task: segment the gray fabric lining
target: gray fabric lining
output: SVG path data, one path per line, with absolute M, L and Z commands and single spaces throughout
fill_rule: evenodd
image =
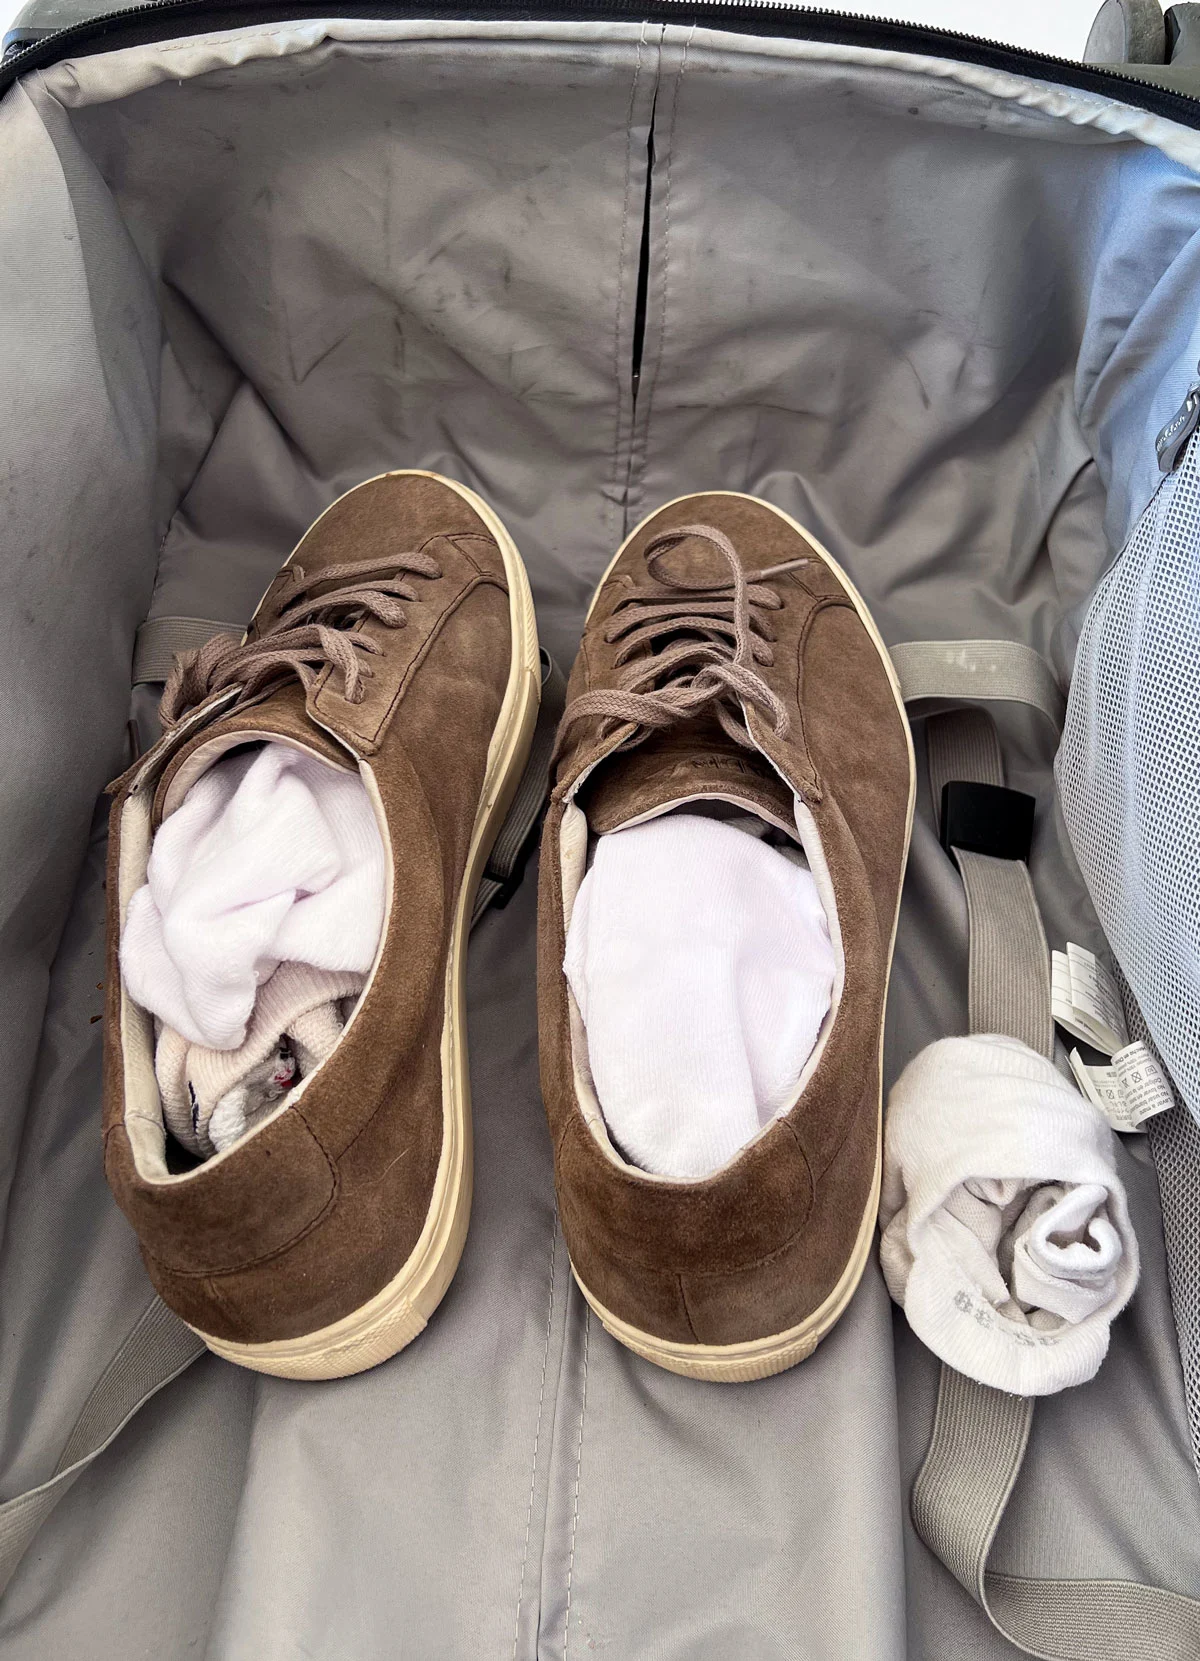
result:
M 181 429 L 208 431 L 160 551 L 152 614 L 248 617 L 287 549 L 333 495 L 389 465 L 422 465 L 460 477 L 501 506 L 520 547 L 537 551 L 538 613 L 549 650 L 570 662 L 576 617 L 621 532 L 620 489 L 631 386 L 631 333 L 654 55 L 636 46 L 563 56 L 537 42 L 506 57 L 471 46 L 415 41 L 400 58 L 383 48 L 319 46 L 300 63 L 256 62 L 193 84 L 159 83 L 117 105 L 89 105 L 73 114 L 80 138 L 113 180 L 143 258 L 175 300 L 166 322 L 162 425 L 179 451 Z M 301 97 L 304 122 L 280 117 Z M 212 121 L 212 96 L 221 97 L 221 123 Z
M 147 615 L 245 618 L 299 533 L 338 491 L 389 465 L 440 468 L 483 492 L 509 524 L 529 563 L 545 645 L 567 666 L 593 582 L 638 514 L 687 489 L 755 490 L 809 522 L 864 589 L 887 639 L 1011 637 L 1051 657 L 1065 685 L 1083 605 L 1154 485 L 1152 435 L 1191 379 L 1200 197 L 1196 136 L 1061 89 L 891 59 L 632 26 L 399 26 L 301 25 L 79 61 L 13 90 L 0 109 L 0 389 L 8 441 L 1 769 L 15 811 L 0 820 L 0 934 L 7 1100 L 0 1118 L 0 1193 L 11 1193 L 0 1261 L 0 1495 L 45 1480 L 94 1381 L 146 1300 L 135 1244 L 102 1185 L 97 1132 L 103 818 L 87 831 L 98 788 L 124 764 L 134 633 Z M 0 1605 L 0 1656 L 418 1657 L 562 1661 L 599 1651 L 660 1661 L 984 1659 L 1013 1653 L 911 1533 L 906 1497 L 932 1421 L 936 1366 L 894 1322 L 874 1264 L 843 1322 L 808 1363 L 763 1384 L 712 1389 L 646 1367 L 588 1321 L 557 1233 L 536 1072 L 533 885 L 476 931 L 469 973 L 477 1190 L 466 1258 L 445 1304 L 416 1345 L 372 1375 L 322 1387 L 281 1384 L 206 1359 L 159 1397 L 61 1503 Z M 1145 1265 L 1142 1287 L 1095 1385 L 1044 1404 L 994 1558 L 1003 1573 L 1130 1577 L 1200 1592 L 1200 1519 L 1151 1168 L 1135 1143 L 1124 1157 Z M 925 1042 L 966 1027 L 966 915 L 960 880 L 936 843 L 924 779 L 887 1022 L 888 1078 Z M 1051 945 L 1102 942 L 1053 804 L 1051 739 L 1033 711 L 997 711 L 1010 783 L 1040 798 L 1032 870 Z M 634 308 L 652 111 L 655 131 L 645 352 L 633 404 Z

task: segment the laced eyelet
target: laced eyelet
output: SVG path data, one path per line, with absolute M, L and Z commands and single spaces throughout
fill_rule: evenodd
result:
M 363 701 L 362 681 L 371 674 L 361 666 L 363 658 L 380 655 L 385 647 L 359 627 L 370 618 L 396 629 L 408 625 L 401 602 L 415 603 L 419 597 L 406 576 L 441 581 L 444 571 L 418 551 L 397 555 L 391 574 L 384 574 L 390 561 L 371 559 L 332 566 L 310 578 L 299 563 L 290 563 L 278 573 L 259 612 L 255 638 L 246 641 L 224 632 L 194 651 L 178 656 L 169 676 L 160 705 L 164 726 L 170 727 L 220 689 L 233 687 L 239 693 L 230 711 L 267 681 L 293 674 L 308 688 L 322 671 L 331 667 L 349 687 L 343 694 L 351 704 Z M 316 596 L 310 591 L 320 583 L 325 590 Z
M 653 537 L 642 553 L 652 586 L 637 589 L 615 604 L 601 636 L 607 645 L 628 636 L 613 660 L 620 672 L 613 685 L 585 692 L 567 705 L 555 751 L 561 753 L 564 734 L 576 721 L 599 718 L 608 732 L 613 722 L 629 724 L 633 730 L 624 746 L 639 742 L 645 734 L 693 717 L 711 704 L 725 734 L 741 745 L 756 748 L 743 711 L 751 704 L 782 739 L 789 732 L 788 710 L 777 692 L 756 673 L 757 667 L 774 668 L 776 634 L 764 624 L 761 613 L 782 610 L 786 601 L 769 583 L 811 562 L 806 557 L 747 572 L 730 537 L 710 525 L 684 525 Z M 725 560 L 729 575 L 712 580 L 684 573 L 675 578 L 658 564 L 677 545 L 694 537 L 711 545 Z M 643 611 L 624 614 L 643 601 Z M 632 578 L 621 576 L 632 589 Z

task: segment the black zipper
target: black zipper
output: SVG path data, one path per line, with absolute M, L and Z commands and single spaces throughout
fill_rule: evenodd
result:
M 528 4 L 506 4 L 501 0 L 479 0 L 473 5 L 434 0 L 406 4 L 377 0 L 255 0 L 240 4 L 202 0 L 153 0 L 126 10 L 106 13 L 54 32 L 13 52 L 0 67 L 0 95 L 20 76 L 60 60 L 183 36 L 311 18 L 417 19 L 555 21 L 624 21 L 704 27 L 742 34 L 853 45 L 949 59 L 1060 84 L 1106 96 L 1193 127 L 1200 127 L 1200 97 L 1108 68 L 1102 68 L 949 31 L 870 17 L 851 16 L 776 0 L 562 0 Z

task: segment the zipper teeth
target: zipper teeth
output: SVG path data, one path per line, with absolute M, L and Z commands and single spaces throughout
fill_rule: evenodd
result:
M 925 36 L 947 41 L 964 42 L 989 50 L 1011 51 L 1027 61 L 1076 68 L 1083 62 L 1032 49 L 1013 45 L 965 31 L 951 30 L 932 25 L 907 25 L 900 20 L 873 14 L 839 13 L 789 0 L 720 0 L 720 4 L 742 10 L 773 10 L 824 18 L 851 17 L 867 27 L 912 28 Z M 1148 86 L 1198 102 L 1197 97 L 1161 83 L 1123 74 L 1116 66 L 1104 65 L 1102 72 L 1113 79 L 1132 85 Z M 688 4 L 690 0 L 660 0 L 668 4 Z M 1098 70 L 1102 66 L 1084 65 Z
M 966 31 L 945 29 L 935 25 L 914 24 L 906 25 L 903 20 L 874 14 L 844 13 L 802 3 L 802 0 L 720 0 L 721 4 L 743 9 L 766 10 L 782 10 L 802 15 L 851 18 L 858 24 L 878 27 L 919 29 L 922 34 L 957 40 L 969 41 L 975 45 L 1018 52 L 1024 56 L 1059 63 L 1073 63 L 1077 61 L 1046 54 L 1035 49 L 1012 45 Z M 686 4 L 689 0 L 664 0 L 671 4 Z
M 967 45 L 978 49 L 1015 56 L 1025 63 L 1077 70 L 1090 68 L 1098 77 L 1132 88 L 1148 88 L 1193 105 L 1200 104 L 1200 95 L 1143 78 L 1123 74 L 1118 67 L 1093 65 L 967 33 L 932 26 L 908 24 L 894 18 L 838 12 L 789 0 L 699 0 L 656 0 L 641 6 L 634 0 L 617 0 L 606 7 L 579 6 L 581 22 L 591 10 L 603 10 L 615 18 L 625 15 L 635 17 L 664 4 L 715 12 L 729 10 L 743 15 L 758 12 L 787 13 L 797 17 L 885 30 L 914 39 Z M 192 0 L 143 0 L 140 5 L 104 13 L 50 33 L 17 49 L 3 60 L 0 91 L 22 72 L 22 60 L 54 42 L 64 55 L 76 40 L 83 42 L 128 23 L 175 10 L 199 10 Z M 437 4 L 420 10 L 420 15 L 437 17 Z M 513 10 L 514 19 L 531 16 L 520 6 Z M 846 45 L 863 44 L 849 37 L 858 30 L 847 30 Z

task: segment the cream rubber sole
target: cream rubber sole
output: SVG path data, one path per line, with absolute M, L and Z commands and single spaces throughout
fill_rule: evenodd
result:
M 398 475 L 438 478 L 462 497 L 487 525 L 502 553 L 509 590 L 512 659 L 505 695 L 489 747 L 485 779 L 456 910 L 445 982 L 445 1012 L 441 1043 L 444 1124 L 443 1145 L 426 1223 L 411 1255 L 393 1279 L 361 1307 L 330 1325 L 300 1337 L 262 1343 L 235 1343 L 195 1330 L 212 1352 L 249 1369 L 281 1377 L 312 1380 L 342 1377 L 369 1369 L 398 1352 L 419 1335 L 446 1292 L 458 1267 L 468 1231 L 473 1181 L 471 1111 L 465 1023 L 465 968 L 472 907 L 484 866 L 521 779 L 529 753 L 540 700 L 541 671 L 533 601 L 524 565 L 514 541 L 492 509 L 467 487 L 423 470 L 396 470 Z
M 822 1304 L 797 1326 L 763 1338 L 727 1345 L 688 1344 L 665 1340 L 630 1325 L 605 1308 L 586 1286 L 572 1262 L 573 1275 L 591 1309 L 614 1338 L 645 1359 L 680 1375 L 712 1382 L 746 1382 L 778 1374 L 806 1359 L 840 1319 L 856 1290 L 870 1256 L 877 1217 L 882 1169 L 882 1079 L 883 1025 L 881 1021 L 879 1045 L 880 1090 L 874 1169 L 870 1194 L 852 1253 L 837 1283 Z M 706 491 L 698 494 L 756 501 L 790 525 L 839 579 L 879 652 L 901 716 L 909 754 L 909 790 L 901 874 L 906 866 L 915 808 L 916 764 L 903 693 L 887 647 L 860 593 L 838 562 L 807 529 L 781 509 L 740 492 Z M 675 503 L 670 501 L 643 520 L 623 543 L 598 584 L 589 607 L 589 618 L 600 590 L 625 551 L 649 521 Z M 886 1004 L 900 910 L 899 886 L 887 958 L 884 1009 Z

